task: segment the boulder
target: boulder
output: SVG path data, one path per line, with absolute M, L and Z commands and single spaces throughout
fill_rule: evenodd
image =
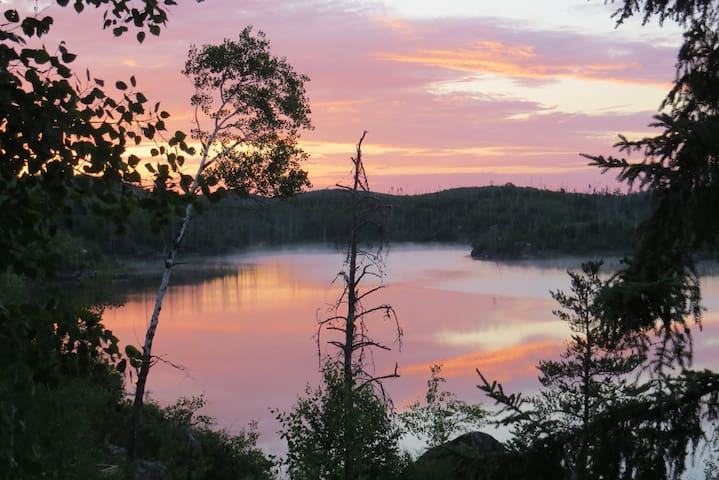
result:
M 413 480 L 491 480 L 507 478 L 507 472 L 502 472 L 506 453 L 505 447 L 493 437 L 487 433 L 475 431 L 464 434 L 446 443 L 430 448 L 416 460 L 409 470 L 408 479 Z
M 511 451 L 490 435 L 482 432 L 469 432 L 441 445 L 429 449 L 408 468 L 406 480 L 560 480 L 573 478 L 561 467 L 561 458 L 556 456 L 557 450 L 550 445 L 539 442 L 532 448 L 523 452 Z

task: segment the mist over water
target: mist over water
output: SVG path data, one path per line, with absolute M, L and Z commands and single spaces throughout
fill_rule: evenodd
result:
M 204 395 L 208 405 L 203 412 L 217 418 L 219 427 L 237 431 L 257 419 L 261 446 L 270 453 L 280 453 L 285 447 L 276 432 L 279 426 L 268 409 L 288 410 L 308 384 L 319 384 L 317 320 L 329 316 L 342 290 L 342 280 L 334 280 L 344 267 L 344 254 L 340 249 L 312 248 L 261 251 L 192 261 L 179 269 L 166 296 L 153 352 L 182 369 L 160 361 L 151 372 L 148 384 L 150 396 L 164 406 L 183 396 Z M 401 377 L 384 383 L 396 406 L 400 409 L 424 394 L 432 363 L 442 363 L 446 389 L 468 402 L 489 404 L 477 388 L 476 367 L 488 378 L 503 381 L 507 391 L 532 391 L 538 387 L 536 365 L 539 360 L 558 358 L 570 329 L 550 313 L 556 306 L 548 291 L 570 289 L 566 270 L 578 268 L 585 259 L 571 258 L 536 261 L 497 262 L 472 260 L 465 246 L 391 246 L 386 257 L 384 288 L 366 299 L 366 307 L 386 303 L 393 305 L 404 333 L 401 345 L 394 343 L 393 325 L 378 316 L 368 322 L 374 339 L 393 347 L 390 352 L 375 352 L 374 365 L 378 374 L 391 373 L 396 363 Z M 141 345 L 155 299 L 156 286 L 143 282 L 139 288 L 127 287 L 124 306 L 107 310 L 103 319 L 123 343 Z M 715 350 L 719 340 L 719 278 L 714 271 L 702 279 L 702 291 L 706 308 L 702 332 L 695 328 L 695 368 L 718 368 Z M 319 343 L 321 354 L 333 353 L 324 342 L 329 338 L 323 334 Z M 617 264 L 609 261 L 608 270 Z

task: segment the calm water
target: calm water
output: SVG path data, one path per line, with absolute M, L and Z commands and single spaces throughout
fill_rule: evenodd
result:
M 148 387 L 152 397 L 166 405 L 181 396 L 204 395 L 208 405 L 204 412 L 216 418 L 221 427 L 238 430 L 252 420 L 259 422 L 261 446 L 274 453 L 284 448 L 276 433 L 278 426 L 268 408 L 289 409 L 308 383 L 318 384 L 317 319 L 327 316 L 339 295 L 341 283 L 332 281 L 343 266 L 343 252 L 325 249 L 297 249 L 228 256 L 184 266 L 185 278 L 193 272 L 216 272 L 200 282 L 171 286 L 164 304 L 153 353 L 185 368 L 183 372 L 161 362 L 151 371 Z M 366 304 L 392 303 L 404 332 L 401 347 L 374 355 L 377 374 L 388 373 L 398 364 L 401 378 L 385 383 L 396 405 L 401 408 L 424 393 L 431 363 L 442 363 L 447 388 L 467 402 L 486 402 L 476 386 L 478 380 L 476 367 L 488 377 L 503 381 L 508 391 L 536 389 L 536 362 L 557 357 L 570 330 L 550 313 L 556 305 L 549 295 L 549 290 L 569 290 L 566 268 L 577 268 L 582 260 L 570 259 L 536 262 L 496 262 L 471 260 L 465 247 L 391 247 L 386 264 L 385 288 Z M 122 341 L 141 346 L 156 294 L 156 285 L 127 294 L 125 306 L 106 311 L 105 322 Z M 719 340 L 719 277 L 711 274 L 702 280 L 706 311 L 702 333 L 697 330 L 695 367 L 719 368 L 715 347 Z M 379 319 L 369 322 L 374 338 L 392 344 L 392 326 Z

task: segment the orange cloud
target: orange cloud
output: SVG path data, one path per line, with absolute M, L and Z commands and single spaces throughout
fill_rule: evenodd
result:
M 338 113 L 345 114 L 356 113 L 362 110 L 358 107 L 369 104 L 368 100 L 329 100 L 327 101 L 313 101 L 312 104 L 313 110 L 322 111 L 325 113 Z
M 416 35 L 417 31 L 415 27 L 409 22 L 396 18 L 383 16 L 381 17 L 373 17 L 373 20 L 381 26 L 386 28 L 393 32 L 398 33 L 406 37 L 412 37 Z
M 618 83 L 645 84 L 656 84 L 644 80 L 609 75 L 613 73 L 627 71 L 640 68 L 640 64 L 636 62 L 584 64 L 552 64 L 542 63 L 543 58 L 535 52 L 534 47 L 530 45 L 513 45 L 497 41 L 479 41 L 469 48 L 459 49 L 418 49 L 415 54 L 384 53 L 377 55 L 376 59 L 436 67 L 465 72 L 491 74 L 503 76 L 530 79 L 551 79 L 562 77 L 588 80 L 603 80 Z

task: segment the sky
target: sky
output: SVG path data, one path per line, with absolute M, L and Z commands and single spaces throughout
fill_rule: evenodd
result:
M 129 35 L 118 39 L 102 29 L 102 10 L 76 15 L 72 8 L 61 8 L 50 0 L 37 0 L 38 11 L 56 19 L 50 36 L 43 40 L 49 48 L 63 39 L 70 51 L 79 55 L 74 68 L 110 82 L 135 76 L 140 90 L 153 102 L 158 101 L 172 114 L 168 128 L 189 131 L 191 84 L 180 72 L 191 44 L 202 45 L 235 38 L 247 24 L 266 33 L 274 55 L 286 57 L 295 70 L 310 77 L 307 87 L 315 130 L 302 133 L 301 144 L 311 157 L 305 165 L 315 190 L 348 182 L 356 141 L 368 130 L 362 153 L 372 190 L 408 194 L 428 193 L 455 187 L 505 184 L 585 191 L 619 188 L 613 173 L 603 174 L 579 154 L 618 154 L 612 147 L 620 133 L 635 138 L 653 134 L 648 126 L 674 79 L 674 64 L 682 33 L 674 24 L 642 26 L 633 20 L 617 28 L 611 16 L 614 7 L 601 0 L 502 1 L 352 0 L 182 0 L 169 11 L 169 23 L 158 38 L 149 36 L 141 46 Z M 2 4 L 32 11 L 34 0 L 2 0 Z

